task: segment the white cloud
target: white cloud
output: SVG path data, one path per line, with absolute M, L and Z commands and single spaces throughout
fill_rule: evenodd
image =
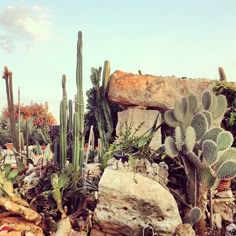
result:
M 49 38 L 51 30 L 51 24 L 49 18 L 47 9 L 41 6 L 23 7 L 19 7 L 9 6 L 4 9 L 0 11 L 0 47 L 8 51 L 13 49 L 16 44 L 24 42 L 28 45 L 30 43 L 45 40 Z

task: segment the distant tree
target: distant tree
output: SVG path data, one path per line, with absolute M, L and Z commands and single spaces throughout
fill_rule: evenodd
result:
M 54 116 L 48 110 L 48 103 L 43 104 L 39 104 L 32 101 L 30 105 L 21 105 L 19 110 L 18 106 L 19 105 L 14 105 L 15 115 L 15 120 L 18 126 L 19 111 L 20 111 L 21 122 L 20 123 L 21 131 L 25 133 L 25 126 L 26 120 L 28 120 L 29 132 L 30 132 L 29 141 L 30 144 L 34 144 L 38 142 L 40 144 L 50 143 L 51 141 L 49 132 L 50 130 L 50 126 L 56 124 L 56 120 Z M 9 116 L 9 112 L 7 107 L 3 109 L 0 120 L 0 145 L 4 145 L 6 142 L 10 142 L 11 138 L 10 137 Z
M 21 105 L 20 108 L 21 119 L 25 120 L 28 118 L 32 118 L 33 124 L 34 126 L 38 128 L 47 125 L 54 125 L 56 124 L 56 120 L 54 116 L 48 110 L 48 105 L 46 102 L 44 105 L 33 102 L 32 101 L 30 105 Z M 15 121 L 18 122 L 19 113 L 19 109 L 17 104 L 14 105 L 15 111 Z M 3 113 L 3 117 L 5 118 L 9 118 L 9 113 L 8 108 L 4 108 Z

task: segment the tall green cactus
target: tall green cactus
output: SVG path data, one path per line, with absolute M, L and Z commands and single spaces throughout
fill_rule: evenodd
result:
M 82 65 L 82 32 L 80 31 L 78 32 L 77 51 L 77 59 L 76 74 L 76 78 L 77 92 L 75 104 L 75 110 L 73 120 L 74 120 L 73 129 L 73 158 L 72 160 L 75 170 L 80 170 L 82 174 L 82 172 L 84 153 L 84 111 L 83 90 L 83 79 L 82 74 L 83 76 Z
M 203 92 L 201 99 L 201 103 L 198 102 L 196 96 L 192 94 L 189 96 L 182 98 L 181 102 L 176 101 L 173 111 L 167 111 L 164 116 L 166 123 L 172 127 L 175 127 L 174 137 L 167 137 L 165 140 L 166 153 L 172 158 L 179 157 L 184 158 L 184 162 L 190 162 L 192 165 L 185 165 L 186 168 L 193 165 L 198 176 L 197 182 L 193 187 L 197 184 L 198 188 L 197 193 L 199 194 L 195 198 L 200 211 L 205 212 L 205 208 L 207 204 L 207 191 L 215 186 L 219 179 L 232 178 L 236 176 L 236 148 L 232 148 L 233 138 L 231 133 L 220 128 L 220 123 L 227 108 L 227 102 L 225 96 L 221 95 L 217 96 L 212 92 L 207 90 Z M 194 183 L 193 175 L 189 174 L 187 176 L 189 183 Z M 203 225 L 203 216 L 200 221 L 201 225 Z M 190 173 L 192 172 L 186 169 L 186 173 Z M 204 231 L 199 230 L 200 234 Z
M 59 160 L 60 168 L 63 169 L 65 168 L 65 166 L 67 158 L 67 103 L 66 84 L 66 77 L 64 74 L 62 77 L 62 85 L 63 97 L 60 104 L 60 162 Z

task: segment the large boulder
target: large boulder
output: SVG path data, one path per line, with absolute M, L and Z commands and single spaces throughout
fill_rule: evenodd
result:
M 136 105 L 148 107 L 154 107 L 164 109 L 172 109 L 176 100 L 180 100 L 184 96 L 188 95 L 192 93 L 199 97 L 204 89 L 211 89 L 215 86 L 218 81 L 214 80 L 202 79 L 187 79 L 179 78 L 172 76 L 167 77 L 161 76 L 143 75 L 133 74 L 120 71 L 116 71 L 110 76 L 109 87 L 109 93 L 108 95 L 110 100 L 120 104 L 127 105 Z
M 160 184 L 154 180 L 133 172 L 127 171 L 114 170 L 106 168 L 99 183 L 98 202 L 95 212 L 101 230 L 112 235 L 138 236 L 142 234 L 143 229 L 150 225 L 152 226 L 159 236 L 164 235 L 172 235 L 175 231 L 176 226 L 182 223 L 174 197 L 164 188 Z

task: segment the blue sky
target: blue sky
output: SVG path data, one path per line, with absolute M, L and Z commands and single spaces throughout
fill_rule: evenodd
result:
M 90 68 L 102 66 L 105 60 L 109 60 L 111 64 L 111 71 L 120 70 L 135 73 L 140 69 L 144 73 L 156 75 L 174 75 L 180 77 L 218 79 L 218 66 L 224 66 L 228 81 L 236 81 L 236 0 L 183 0 L 179 1 L 171 0 L 137 0 L 133 1 L 123 0 L 116 1 L 108 0 L 93 1 L 89 0 L 53 1 L 40 0 L 36 1 L 23 0 L 11 1 L 5 0 L 0 2 L 0 66 L 2 70 L 6 64 L 13 72 L 15 103 L 17 98 L 17 88 L 21 88 L 21 100 L 23 104 L 28 104 L 32 101 L 40 103 L 48 102 L 50 110 L 58 120 L 59 106 L 61 95 L 61 78 L 63 73 L 67 75 L 67 87 L 68 97 L 73 99 L 76 92 L 75 72 L 76 68 L 76 54 L 77 34 L 80 29 L 83 33 L 83 73 L 84 93 L 91 87 L 90 76 Z M 6 96 L 4 80 L 0 80 L 0 111 L 6 104 Z

